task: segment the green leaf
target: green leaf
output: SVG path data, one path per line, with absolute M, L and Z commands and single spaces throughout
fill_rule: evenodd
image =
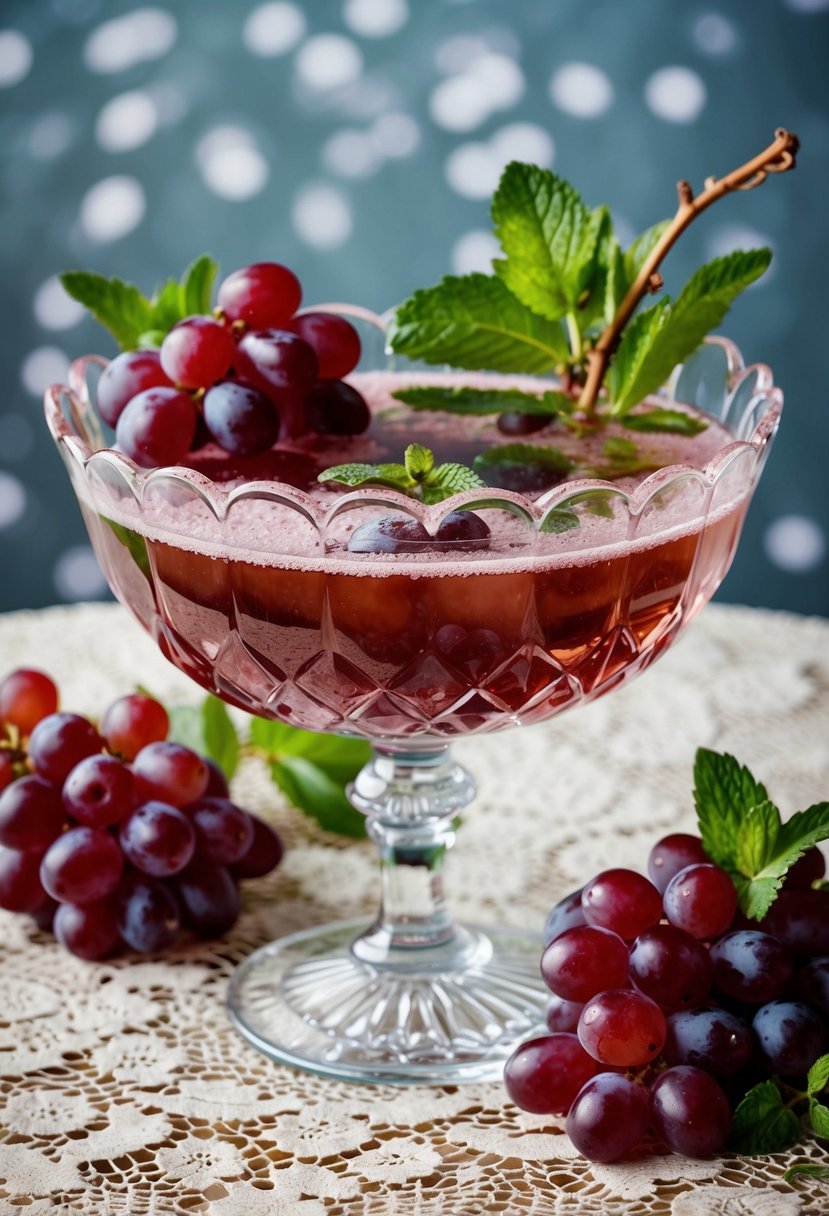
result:
M 635 441 L 630 440 L 620 437 L 611 437 L 606 440 L 603 446 L 603 454 L 611 459 L 620 460 L 628 460 L 638 457 L 638 447 Z
M 203 754 L 206 749 L 204 733 L 204 719 L 201 706 L 181 705 L 168 708 L 169 725 L 168 739 Z
M 635 238 L 624 254 L 625 293 L 636 278 L 644 263 L 658 241 L 670 225 L 671 220 L 664 220 L 650 227 Z
M 406 449 L 404 455 L 404 463 L 406 472 L 411 480 L 417 482 L 421 481 L 434 469 L 434 455 L 431 450 L 417 443 L 411 443 Z
M 829 1139 L 829 1107 L 811 1098 L 809 1104 L 809 1115 L 811 1126 L 816 1135 L 825 1139 Z
M 461 464 L 449 462 L 439 466 L 428 475 L 422 486 L 422 497 L 424 502 L 431 505 L 440 502 L 449 497 L 468 490 L 483 487 L 487 484 L 471 469 Z
M 829 1054 L 825 1054 L 818 1059 L 809 1070 L 807 1078 L 807 1092 L 810 1097 L 821 1092 L 829 1083 Z
M 151 582 L 151 570 L 148 550 L 145 538 L 133 530 L 102 515 L 98 518 L 110 528 L 118 540 L 126 547 L 142 574 Z
M 142 349 L 158 349 L 166 336 L 166 331 L 161 329 L 154 329 L 143 332 L 139 337 L 136 346 Z
M 638 432 L 666 432 L 692 436 L 707 429 L 708 424 L 700 418 L 678 410 L 658 408 L 654 408 L 642 413 L 627 413 L 621 421 L 626 428 Z
M 699 829 L 705 851 L 715 863 L 729 870 L 736 869 L 734 863 L 739 825 L 750 808 L 767 801 L 768 797 L 765 787 L 754 779 L 748 769 L 740 765 L 733 756 L 700 748 L 696 754 L 694 769 L 694 796 Z
M 608 221 L 605 207 L 590 213 L 573 186 L 550 171 L 530 164 L 512 162 L 505 169 L 492 202 L 492 213 L 495 231 L 506 257 L 493 263 L 496 274 L 522 303 L 543 317 L 555 320 L 574 310 L 591 284 L 600 234 Z
M 98 321 L 110 331 L 122 349 L 131 349 L 137 347 L 139 337 L 147 331 L 156 328 L 151 303 L 137 288 L 117 278 L 108 279 L 100 274 L 76 270 L 63 273 L 60 280 L 67 294 L 87 308 Z
M 821 1180 L 829 1179 L 829 1167 L 808 1163 L 799 1163 L 787 1169 L 783 1175 L 783 1181 L 790 1182 L 795 1178 L 800 1176 L 809 1177 Z
M 271 765 L 272 778 L 293 804 L 316 820 L 323 829 L 353 838 L 365 837 L 365 817 L 350 805 L 346 797 L 342 785 L 323 768 L 301 755 L 286 755 L 278 762 Z
M 174 279 L 169 279 L 157 289 L 151 300 L 153 329 L 165 335 L 187 314 L 183 311 L 181 289 L 179 283 Z
M 799 855 L 807 849 L 829 837 L 829 803 L 821 802 L 794 814 L 781 825 L 778 843 L 780 850 L 788 853 L 799 848 Z
M 767 800 L 750 808 L 738 826 L 735 840 L 734 863 L 736 869 L 746 877 L 751 878 L 763 871 L 773 853 L 781 822 L 780 813 L 774 804 Z
M 208 696 L 202 705 L 202 717 L 206 754 L 217 763 L 228 779 L 232 778 L 237 768 L 240 754 L 240 744 L 238 734 L 224 702 L 213 696 Z
M 734 1110 L 729 1144 L 736 1152 L 748 1154 L 762 1154 L 775 1152 L 787 1148 L 800 1138 L 800 1123 L 793 1111 L 785 1107 L 776 1085 L 771 1081 L 765 1081 L 753 1086 Z
M 374 465 L 362 463 L 352 463 L 330 467 L 319 474 L 317 479 L 319 483 L 337 482 L 350 487 L 354 487 L 369 483 L 388 486 L 405 492 L 413 484 L 404 465 L 400 464 L 390 464 Z
M 562 325 L 537 315 L 519 301 L 497 277 L 481 274 L 471 274 L 463 277 L 447 277 L 434 287 L 417 291 L 399 307 L 390 325 L 388 340 L 393 352 L 433 364 L 448 364 L 461 368 L 534 374 L 549 372 L 570 357 Z
M 451 387 L 435 385 L 417 385 L 398 390 L 391 395 L 417 411 L 436 410 L 455 414 L 481 416 L 511 412 L 553 417 L 560 413 L 572 413 L 573 399 L 562 393 L 548 391 L 538 395 L 511 388 L 505 389 L 476 388 L 464 386 Z
M 614 413 L 623 414 L 663 385 L 675 367 L 694 351 L 709 332 L 720 324 L 734 299 L 766 270 L 771 260 L 770 249 L 758 249 L 747 251 L 737 251 L 708 263 L 695 272 L 675 302 L 665 298 L 652 308 L 638 315 L 625 330 L 610 368 L 609 389 Z
M 562 533 L 576 529 L 581 526 L 578 515 L 572 510 L 567 508 L 553 508 L 544 518 L 540 528 L 541 533 L 551 533 L 555 534 Z
M 738 835 L 738 849 L 735 861 L 737 869 L 749 880 L 747 884 L 738 884 L 741 909 L 750 917 L 761 921 L 781 887 L 787 872 L 808 848 L 829 837 L 829 804 L 821 803 L 795 815 L 781 826 L 778 812 L 772 807 L 777 819 L 761 806 L 750 810 Z M 748 848 L 748 854 L 739 853 L 739 840 L 752 832 L 757 838 Z M 765 837 L 759 847 L 758 817 L 764 819 Z M 749 863 L 754 860 L 753 868 Z
M 567 474 L 574 466 L 572 460 L 563 452 L 556 448 L 520 443 L 515 443 L 495 446 L 475 457 L 473 467 L 477 470 L 483 470 L 510 465 L 534 465 L 559 474 Z
M 180 285 L 180 304 L 183 316 L 209 314 L 211 310 L 211 297 L 213 284 L 219 268 L 218 263 L 207 254 L 203 254 L 192 262 L 183 273 Z

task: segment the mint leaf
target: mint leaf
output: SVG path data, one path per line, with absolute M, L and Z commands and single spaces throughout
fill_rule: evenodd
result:
M 422 486 L 422 500 L 430 505 L 467 490 L 480 488 L 487 484 L 472 469 L 460 464 L 451 462 L 440 465 L 427 476 Z
M 237 732 L 224 703 L 216 697 L 207 696 L 199 706 L 184 705 L 171 707 L 168 711 L 170 722 L 169 739 L 208 757 L 217 763 L 229 780 L 235 774 L 240 755 L 240 745 Z
M 555 320 L 574 310 L 588 287 L 594 270 L 599 236 L 607 221 L 605 208 L 590 213 L 573 186 L 552 172 L 529 164 L 512 162 L 505 169 L 491 204 L 495 231 L 506 257 L 493 263 L 496 274 L 523 304 L 550 320 Z
M 666 432 L 692 436 L 707 429 L 708 423 L 699 418 L 678 410 L 658 408 L 654 408 L 642 413 L 627 413 L 622 420 L 622 424 L 628 429 L 638 432 Z
M 603 446 L 603 451 L 604 455 L 613 460 L 626 460 L 638 458 L 638 447 L 635 441 L 629 440 L 622 437 L 611 437 L 606 440 Z
M 809 1102 L 809 1115 L 811 1126 L 815 1134 L 824 1139 L 829 1139 L 829 1107 L 811 1098 Z
M 319 483 L 336 482 L 349 487 L 356 487 L 367 483 L 387 486 L 406 492 L 413 483 L 404 465 L 395 463 L 376 465 L 361 463 L 352 463 L 330 467 L 319 474 L 317 479 Z
M 782 1177 L 784 1181 L 790 1182 L 795 1178 L 800 1176 L 809 1177 L 821 1180 L 829 1179 L 829 1167 L 813 1164 L 801 1163 L 793 1166 L 786 1170 Z
M 414 481 L 421 481 L 434 469 L 434 455 L 431 450 L 417 443 L 412 443 L 406 449 L 404 455 L 404 463 L 407 474 Z
M 270 767 L 273 780 L 293 804 L 316 820 L 323 829 L 353 838 L 365 837 L 365 818 L 350 805 L 341 786 L 323 769 L 301 756 L 291 756 Z
M 670 225 L 671 220 L 664 220 L 650 227 L 635 238 L 624 254 L 625 293 L 636 278 L 644 263 L 658 241 Z
M 574 467 L 571 459 L 559 449 L 521 443 L 512 443 L 493 447 L 475 457 L 473 464 L 474 471 L 482 476 L 488 485 L 509 487 L 515 470 L 531 467 L 544 477 L 549 477 L 550 486 L 562 479 Z
M 749 808 L 737 829 L 734 845 L 734 865 L 739 872 L 749 878 L 762 872 L 772 856 L 778 836 L 781 820 L 779 809 L 767 800 L 757 805 Z
M 694 351 L 710 331 L 720 324 L 734 299 L 766 270 L 771 260 L 770 249 L 758 249 L 747 251 L 737 251 L 709 262 L 695 272 L 675 302 L 665 298 L 652 308 L 638 315 L 625 330 L 610 367 L 609 388 L 614 413 L 623 414 L 662 386 L 674 368 Z
M 219 268 L 218 263 L 207 254 L 203 254 L 192 262 L 183 273 L 180 284 L 180 305 L 183 316 L 209 314 L 211 310 L 211 299 L 213 284 Z
M 822 802 L 794 814 L 781 825 L 778 846 L 781 852 L 791 853 L 798 848 L 799 855 L 807 849 L 829 837 L 829 803 Z
M 807 1092 L 810 1097 L 821 1092 L 829 1083 L 829 1054 L 825 1054 L 818 1059 L 809 1070 L 807 1078 Z
M 734 1110 L 729 1145 L 736 1152 L 748 1154 L 762 1154 L 775 1152 L 790 1146 L 800 1138 L 800 1123 L 793 1111 L 785 1107 L 777 1086 L 771 1081 L 766 1081 L 753 1086 Z
M 738 832 L 736 860 L 737 869 L 750 881 L 746 884 L 738 884 L 741 909 L 750 917 L 761 920 L 773 902 L 787 872 L 806 850 L 829 836 L 829 803 L 819 804 L 795 815 L 786 823 L 780 824 L 779 812 L 768 803 L 750 809 Z M 741 852 L 740 845 L 750 835 L 754 836 L 746 851 Z
M 156 290 L 151 299 L 152 315 L 152 324 L 151 331 L 161 336 L 160 345 L 167 333 L 186 315 L 182 308 L 182 295 L 179 283 L 174 279 L 169 279 Z
M 557 534 L 573 530 L 580 527 L 579 517 L 572 509 L 557 507 L 551 510 L 544 518 L 540 527 L 540 532 Z
M 694 769 L 694 797 L 700 833 L 705 851 L 713 862 L 730 870 L 735 869 L 736 840 L 740 824 L 750 808 L 768 800 L 767 792 L 733 756 L 700 748 L 696 754 Z
M 68 295 L 86 307 L 98 321 L 108 329 L 122 349 L 131 349 L 137 346 L 139 337 L 147 331 L 155 328 L 152 304 L 137 288 L 117 278 L 108 279 L 97 273 L 74 270 L 60 274 L 60 280 Z
M 393 352 L 433 364 L 447 364 L 466 369 L 484 369 L 507 372 L 547 373 L 570 356 L 562 326 L 537 315 L 519 301 L 497 277 L 478 273 L 460 277 L 447 277 L 434 287 L 417 291 L 398 308 L 389 328 L 388 341 Z
M 550 391 L 538 395 L 511 388 L 505 389 L 476 388 L 464 386 L 449 387 L 434 385 L 417 385 L 395 391 L 392 396 L 419 411 L 433 410 L 449 412 L 454 414 L 482 416 L 507 412 L 517 412 L 553 418 L 560 413 L 571 413 L 574 405 L 573 399 L 562 393 Z
M 142 574 L 150 581 L 151 577 L 151 570 L 148 550 L 145 538 L 137 532 L 102 515 L 98 517 L 112 530 L 118 540 L 126 547 Z

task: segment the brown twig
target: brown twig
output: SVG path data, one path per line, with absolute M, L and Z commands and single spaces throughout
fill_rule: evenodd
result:
M 678 206 L 673 220 L 652 249 L 619 307 L 613 319 L 604 330 L 593 348 L 587 352 L 588 373 L 577 405 L 589 416 L 593 414 L 606 370 L 622 331 L 645 294 L 655 289 L 654 284 L 662 281 L 657 268 L 681 234 L 699 214 L 720 198 L 731 192 L 756 188 L 764 181 L 768 173 L 780 173 L 795 167 L 799 141 L 796 135 L 780 127 L 775 133 L 775 140 L 761 153 L 722 178 L 708 177 L 703 192 L 695 196 L 689 182 L 683 180 L 677 184 Z

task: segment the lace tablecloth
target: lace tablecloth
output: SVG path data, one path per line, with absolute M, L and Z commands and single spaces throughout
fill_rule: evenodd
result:
M 324 1080 L 270 1063 L 245 1044 L 226 1021 L 223 1000 L 228 975 L 251 950 L 285 931 L 372 911 L 377 888 L 371 848 L 326 835 L 284 802 L 255 760 L 249 760 L 233 782 L 236 800 L 273 820 L 290 849 L 275 875 L 246 886 L 243 917 L 223 942 L 186 945 L 161 959 L 126 958 L 94 966 L 70 957 L 26 918 L 0 913 L 0 1215 L 206 1213 L 210 1216 L 356 1216 L 390 1214 L 628 1216 L 814 1216 L 829 1211 L 829 1184 L 803 1178 L 790 1185 L 781 1179 L 791 1161 L 826 1160 L 816 1141 L 774 1156 L 694 1161 L 668 1154 L 618 1166 L 589 1165 L 574 1152 L 559 1120 L 517 1112 L 499 1084 L 441 1089 L 372 1088 Z M 456 911 L 470 918 L 539 928 L 551 903 L 607 864 L 641 866 L 657 835 L 692 827 L 691 764 L 697 745 L 731 751 L 763 780 L 786 813 L 806 806 L 829 793 L 829 621 L 711 605 L 671 653 L 640 681 L 555 722 L 460 744 L 456 752 L 480 779 L 480 798 L 467 815 L 448 869 Z M 20 663 L 42 666 L 59 678 L 65 707 L 92 714 L 139 682 L 169 701 L 194 699 L 198 690 L 166 663 L 122 608 L 112 604 L 0 616 L 0 673 Z

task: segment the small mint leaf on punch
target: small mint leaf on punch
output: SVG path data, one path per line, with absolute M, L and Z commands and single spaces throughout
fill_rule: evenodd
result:
M 435 467 L 434 454 L 430 449 L 416 443 L 408 446 L 404 454 L 404 463 L 379 465 L 361 464 L 349 464 L 332 467 L 319 474 L 318 481 L 322 483 L 335 482 L 352 487 L 363 485 L 382 485 L 417 498 L 428 504 L 434 504 L 461 492 L 482 487 L 486 484 L 476 472 L 464 465 L 449 462 Z

